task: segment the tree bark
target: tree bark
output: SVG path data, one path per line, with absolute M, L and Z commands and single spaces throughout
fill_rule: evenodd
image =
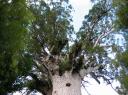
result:
M 53 86 L 53 88 L 52 95 L 81 95 L 81 79 L 79 75 L 77 74 L 72 74 L 69 72 L 65 72 L 62 76 L 56 75 L 52 76 Z

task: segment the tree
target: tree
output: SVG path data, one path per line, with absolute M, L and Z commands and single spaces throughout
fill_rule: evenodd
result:
M 127 44 L 128 40 L 127 41 L 128 33 L 127 31 L 128 27 L 128 23 L 126 22 L 128 19 L 128 15 L 127 17 L 128 13 L 128 4 L 127 0 L 113 0 L 113 4 L 116 9 L 116 17 L 117 15 L 116 25 L 119 31 L 121 31 L 123 36 L 124 36 L 126 44 L 125 42 L 125 46 L 124 44 L 123 48 L 126 49 L 122 51 L 117 54 L 117 60 L 116 64 L 117 68 L 120 68 L 119 74 L 117 78 L 120 82 L 121 83 L 121 87 L 118 87 L 117 89 L 120 95 L 127 95 L 128 93 L 128 82 L 127 84 L 128 80 L 128 74 L 127 76 L 128 70 L 127 72 L 128 68 L 128 59 L 127 61 L 128 54 L 128 50 L 127 52 L 128 46 L 128 42 Z
M 0 18 L 2 18 L 0 22 L 0 29 L 5 32 L 1 32 L 1 35 L 6 38 L 1 38 L 1 46 L 0 44 L 1 50 L 1 66 L 7 65 L 8 72 L 6 72 L 2 66 L 0 75 L 5 78 L 0 81 L 1 85 L 3 83 L 6 85 L 1 87 L 0 94 L 6 94 L 12 91 L 19 90 L 23 87 L 25 87 L 29 90 L 27 94 L 31 93 L 31 91 L 38 91 L 45 95 L 81 95 L 80 87 L 81 89 L 81 83 L 86 75 L 90 74 L 98 83 L 100 83 L 99 78 L 103 78 L 108 84 L 112 83 L 109 81 L 115 78 L 116 74 L 111 68 L 108 70 L 108 66 L 113 67 L 113 64 L 111 64 L 111 60 L 108 56 L 108 52 L 107 48 L 113 48 L 113 44 L 111 41 L 111 37 L 110 33 L 114 31 L 114 17 L 113 13 L 114 9 L 112 7 L 112 2 L 108 2 L 107 0 L 96 0 L 93 7 L 85 17 L 83 24 L 78 32 L 74 33 L 73 25 L 71 24 L 72 20 L 72 16 L 70 15 L 72 8 L 68 1 L 69 0 L 51 0 L 47 2 L 41 0 L 35 1 L 37 0 L 29 0 L 26 4 L 26 0 L 14 0 L 10 1 L 1 1 L 0 5 L 1 10 L 0 11 L 4 13 Z M 75 34 L 76 38 L 71 36 Z M 5 40 L 7 41 L 7 44 L 4 44 Z M 7 33 L 9 33 L 9 37 L 7 37 Z M 32 25 L 31 23 L 32 19 L 33 20 Z M 5 30 L 9 28 L 11 30 Z M 5 76 L 5 72 L 7 73 Z M 4 82 L 6 78 L 7 80 Z M 6 4 L 7 8 L 5 6 Z M 33 19 L 34 15 L 34 21 Z M 26 78 L 29 77 L 29 79 Z M 7 87 L 7 89 L 4 88 Z
M 77 33 L 76 32 L 77 38 L 75 40 L 69 35 L 72 35 L 74 30 L 71 24 L 72 19 L 71 18 L 70 14 L 71 10 L 71 6 L 67 3 L 69 2 L 65 0 L 66 1 L 51 1 L 47 3 L 43 1 L 39 1 L 39 5 L 37 2 L 30 2 L 30 6 L 32 11 L 36 18 L 31 28 L 32 37 L 30 47 L 31 47 L 30 52 L 31 56 L 32 55 L 35 62 L 35 66 L 34 69 L 30 75 L 32 78 L 32 80 L 28 82 L 28 87 L 31 91 L 36 90 L 46 95 L 79 95 L 82 93 L 80 92 L 81 82 L 85 75 L 89 74 L 99 83 L 101 82 L 97 79 L 101 77 L 109 83 L 113 76 L 110 76 L 109 72 L 104 69 L 108 66 L 104 64 L 108 61 L 110 61 L 107 55 L 106 46 L 101 46 L 102 43 L 106 43 L 103 41 L 108 41 L 109 39 L 107 38 L 110 33 L 113 32 L 113 23 L 107 19 L 112 19 L 112 11 L 111 4 L 105 0 L 104 1 L 100 1 L 95 4 L 92 9 L 86 17 L 85 15 L 85 19 L 81 28 Z M 112 45 L 107 46 L 111 48 Z M 68 44 L 72 42 L 72 45 Z M 107 77 L 109 76 L 110 78 Z
M 13 91 L 18 90 L 22 87 L 18 84 L 23 84 L 23 82 L 21 79 L 21 77 L 25 77 L 31 67 L 30 66 L 30 58 L 25 52 L 27 49 L 27 45 L 29 37 L 28 26 L 31 24 L 32 20 L 32 14 L 27 8 L 26 0 L 1 0 L 0 3 L 0 42 L 0 94 L 3 95 L 7 95 L 8 92 L 12 92 Z M 24 56 L 28 57 L 27 58 L 27 61 L 26 59 Z M 29 61 L 29 65 L 28 63 Z

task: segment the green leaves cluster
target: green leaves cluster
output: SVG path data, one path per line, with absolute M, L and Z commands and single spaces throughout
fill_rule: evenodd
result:
M 124 29 L 128 27 L 128 22 L 127 24 L 128 16 L 128 1 L 126 0 L 113 0 L 113 4 L 116 8 L 117 22 L 117 23 L 120 28 L 124 28 Z
M 63 2 L 57 2 L 51 1 L 50 4 L 47 4 L 47 3 L 43 1 L 39 1 L 40 5 L 37 5 L 37 7 L 31 6 L 31 10 L 32 10 L 35 16 L 36 20 L 33 22 L 32 31 L 33 42 L 34 42 L 32 47 L 35 51 L 38 46 L 39 49 L 37 49 L 40 52 L 41 49 L 42 48 L 44 48 L 48 47 L 51 52 L 51 53 L 55 55 L 61 52 L 65 47 L 68 43 L 68 36 L 72 34 L 73 30 L 73 28 L 71 24 L 70 24 L 72 19 L 70 15 L 71 10 L 69 5 L 67 3 Z M 62 4 L 65 3 L 65 5 Z M 36 48 L 35 46 L 36 43 Z M 45 5 L 42 5 L 43 4 Z

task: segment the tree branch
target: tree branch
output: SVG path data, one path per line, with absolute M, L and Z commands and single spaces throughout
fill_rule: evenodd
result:
M 101 39 L 102 39 L 107 36 L 112 32 L 113 32 L 113 27 L 111 27 L 108 31 L 104 32 L 100 35 L 99 36 L 95 42 L 94 43 L 93 49 L 94 48 L 95 48 Z
M 81 84 L 84 88 L 88 95 L 91 95 L 86 88 L 82 82 Z

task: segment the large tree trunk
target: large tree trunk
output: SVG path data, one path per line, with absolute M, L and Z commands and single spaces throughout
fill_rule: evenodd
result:
M 62 76 L 56 75 L 55 74 L 52 78 L 53 84 L 53 88 L 52 95 L 81 95 L 81 79 L 79 75 L 77 74 L 72 74 L 69 72 L 65 72 Z

